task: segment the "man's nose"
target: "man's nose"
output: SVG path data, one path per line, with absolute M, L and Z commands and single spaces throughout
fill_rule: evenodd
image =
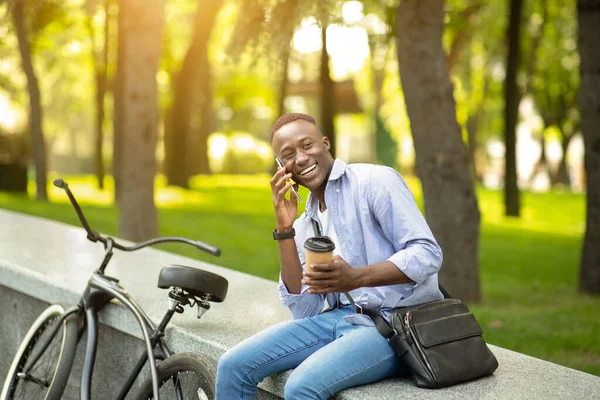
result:
M 306 154 L 304 152 L 300 151 L 299 150 L 296 154 L 296 163 L 301 165 L 306 162 L 307 158 L 308 158 Z

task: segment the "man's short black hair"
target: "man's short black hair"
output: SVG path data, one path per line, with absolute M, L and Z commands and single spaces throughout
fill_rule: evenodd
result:
M 308 122 L 314 125 L 318 129 L 317 124 L 313 117 L 306 114 L 300 113 L 286 113 L 281 116 L 275 123 L 272 128 L 269 137 L 271 144 L 273 139 L 274 133 L 280 129 L 283 126 L 295 121 L 299 120 L 303 120 Z

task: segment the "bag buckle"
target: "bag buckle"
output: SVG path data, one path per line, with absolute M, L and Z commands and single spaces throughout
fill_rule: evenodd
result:
M 354 309 L 355 313 L 364 314 L 363 309 L 361 305 L 357 303 L 354 304 Z

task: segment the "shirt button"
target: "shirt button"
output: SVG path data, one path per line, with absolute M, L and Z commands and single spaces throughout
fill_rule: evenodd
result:
M 336 192 L 339 193 L 341 191 L 338 189 L 336 189 Z

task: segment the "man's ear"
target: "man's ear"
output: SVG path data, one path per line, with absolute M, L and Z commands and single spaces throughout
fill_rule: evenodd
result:
M 330 150 L 330 142 L 328 137 L 327 136 L 323 136 L 323 142 L 326 148 L 326 150 Z

